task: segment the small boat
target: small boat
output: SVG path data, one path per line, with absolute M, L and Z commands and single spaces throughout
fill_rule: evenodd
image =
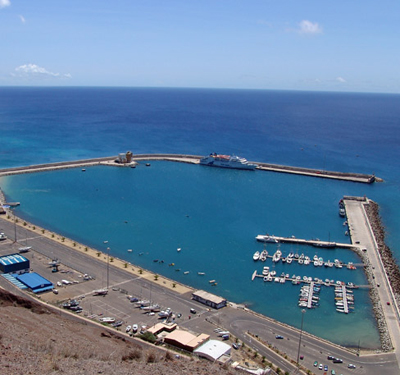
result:
M 268 254 L 267 250 L 263 250 L 260 255 L 259 258 L 259 260 L 263 262 L 266 261 Z
M 132 249 L 128 249 L 127 252 L 132 252 L 133 250 Z
M 95 290 L 93 293 L 94 296 L 101 295 L 106 295 L 108 294 L 108 290 L 106 289 L 98 289 L 100 290 Z
M 23 247 L 19 248 L 19 253 L 24 253 L 29 252 L 29 250 L 33 247 L 29 246 L 25 246 L 27 247 Z M 1 233 L 0 235 L 0 240 L 1 238 Z
M 188 272 L 190 271 L 185 271 L 184 273 L 185 275 L 190 273 Z
M 268 235 L 257 235 L 256 238 L 258 241 L 268 243 L 278 243 L 279 241 L 276 237 L 272 235 L 273 236 L 266 234 Z
M 253 260 L 255 261 L 259 260 L 260 256 L 260 252 L 258 251 L 256 251 L 253 256 Z
M 180 252 L 181 250 L 181 248 L 177 248 L 177 252 Z
M 198 272 L 198 275 L 205 275 L 205 272 Z

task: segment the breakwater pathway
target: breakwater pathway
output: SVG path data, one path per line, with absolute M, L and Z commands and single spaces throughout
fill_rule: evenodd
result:
M 370 184 L 371 183 L 382 180 L 374 175 L 331 171 L 280 165 L 258 162 L 250 162 L 258 165 L 257 170 L 303 175 L 312 177 L 325 178 Z M 24 173 L 30 173 L 47 170 L 53 170 L 69 168 L 82 167 L 96 165 L 109 165 L 122 166 L 125 164 L 116 163 L 117 156 L 100 158 L 79 160 L 28 166 L 3 169 L 0 169 L 0 177 L 10 175 Z M 175 154 L 142 154 L 138 155 L 132 155 L 132 162 L 124 165 L 133 167 L 135 163 L 142 161 L 159 160 L 181 162 L 199 164 L 200 160 L 202 156 L 195 155 Z
M 383 242 L 384 234 L 377 211 L 377 205 L 366 198 L 344 197 L 344 201 L 350 234 L 352 243 L 359 248 L 359 253 L 366 265 L 365 270 L 370 283 L 373 287 L 370 291 L 373 307 L 377 321 L 382 343 L 382 349 L 388 351 L 394 349 L 399 363 L 400 360 L 400 340 L 399 311 L 397 306 L 395 293 L 389 279 L 386 274 L 388 270 L 385 266 L 385 262 L 390 262 L 392 269 L 398 268 L 389 261 L 390 257 L 384 251 L 386 247 Z M 399 284 L 394 284 L 397 289 Z M 391 280 L 397 280 L 395 277 Z M 378 238 L 380 245 L 377 243 Z

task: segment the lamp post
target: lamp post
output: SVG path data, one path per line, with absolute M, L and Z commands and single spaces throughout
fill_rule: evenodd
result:
M 110 249 L 111 248 L 107 247 L 107 291 L 109 287 L 109 255 Z
M 306 311 L 305 309 L 302 309 L 301 327 L 300 332 L 299 341 L 297 357 L 297 365 L 299 368 L 300 351 L 301 343 L 303 328 L 304 315 Z

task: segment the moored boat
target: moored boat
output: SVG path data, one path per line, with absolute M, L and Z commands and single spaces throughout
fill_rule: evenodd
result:
M 200 159 L 200 165 L 204 165 L 209 166 L 225 168 L 240 169 L 250 170 L 254 170 L 258 166 L 255 164 L 249 163 L 245 158 L 239 157 L 235 155 L 224 155 L 213 153 L 207 156 Z

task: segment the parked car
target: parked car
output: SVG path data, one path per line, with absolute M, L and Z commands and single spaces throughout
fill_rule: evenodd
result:
M 192 314 L 196 314 L 198 312 L 193 308 L 191 308 L 190 311 Z
M 324 367 L 324 371 L 328 371 L 328 366 L 326 364 Z
M 320 369 L 318 370 L 322 370 L 323 368 L 323 364 L 320 364 L 318 368 Z
M 239 349 L 239 345 L 235 343 L 233 343 L 232 346 L 235 350 L 238 350 Z
M 314 363 L 314 367 L 317 367 L 318 365 L 318 361 L 315 361 Z

